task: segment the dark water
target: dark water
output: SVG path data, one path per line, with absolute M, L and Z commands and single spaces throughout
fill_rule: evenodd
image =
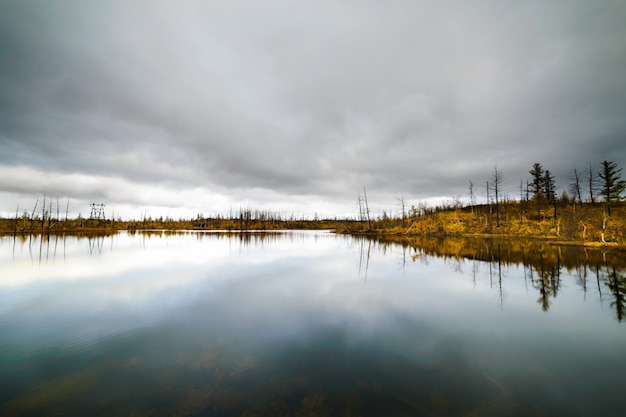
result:
M 117 235 L 97 238 L 59 237 L 0 238 L 0 416 L 622 416 L 626 414 L 623 396 L 626 389 L 625 267 L 624 254 L 548 246 L 541 243 L 474 240 L 420 241 L 372 241 L 317 232 L 294 232 L 282 234 L 229 235 L 192 233 Z

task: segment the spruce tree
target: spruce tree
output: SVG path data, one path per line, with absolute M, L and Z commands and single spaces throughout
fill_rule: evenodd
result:
M 602 181 L 602 186 L 600 193 L 603 197 L 607 208 L 607 212 L 610 217 L 611 214 L 610 209 L 612 201 L 619 201 L 621 197 L 621 193 L 626 189 L 626 181 L 621 179 L 621 174 L 622 168 L 618 168 L 614 162 L 604 160 L 601 165 L 601 168 L 598 174 Z
M 534 163 L 532 170 L 529 171 L 532 177 L 531 186 L 531 190 L 536 203 L 538 222 L 540 219 L 540 210 L 541 200 L 543 199 L 544 183 L 545 179 L 544 176 L 544 172 L 543 168 L 540 163 Z

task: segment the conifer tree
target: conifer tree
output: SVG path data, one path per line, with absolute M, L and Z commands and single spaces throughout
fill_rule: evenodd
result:
M 550 172 L 549 170 L 546 170 L 544 175 L 543 186 L 545 195 L 549 203 L 553 205 L 554 211 L 554 219 L 556 220 L 557 215 L 556 204 L 556 189 L 554 176 Z
M 534 163 L 532 170 L 529 171 L 532 177 L 531 186 L 531 190 L 534 198 L 536 202 L 538 221 L 540 217 L 540 210 L 541 200 L 543 199 L 544 183 L 545 178 L 543 168 L 540 163 Z
M 621 193 L 626 189 L 626 181 L 621 179 L 621 174 L 622 168 L 618 168 L 614 162 L 604 160 L 601 165 L 601 168 L 598 174 L 602 181 L 602 187 L 600 191 L 600 194 L 604 199 L 607 208 L 607 212 L 610 217 L 611 214 L 610 208 L 613 201 L 619 201 L 621 197 Z

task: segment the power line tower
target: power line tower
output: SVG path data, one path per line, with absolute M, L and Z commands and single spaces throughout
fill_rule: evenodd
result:
M 104 210 L 105 204 L 99 203 L 91 203 L 91 210 L 90 219 L 105 219 L 105 214 Z

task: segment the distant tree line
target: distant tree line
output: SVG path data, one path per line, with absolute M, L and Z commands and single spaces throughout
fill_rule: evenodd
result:
M 227 215 L 199 216 L 190 219 L 153 218 L 144 213 L 139 219 L 123 221 L 114 215 L 68 218 L 69 199 L 63 211 L 58 198 L 37 199 L 31 211 L 17 209 L 13 219 L 0 219 L 0 233 L 53 233 L 77 231 L 174 229 L 189 230 L 261 230 L 296 229 L 332 229 L 341 233 L 379 233 L 429 235 L 493 234 L 516 236 L 539 236 L 588 241 L 613 242 L 626 245 L 626 204 L 622 195 L 626 189 L 626 181 L 621 178 L 622 170 L 616 163 L 604 160 L 596 171 L 591 165 L 582 173 L 574 167 L 567 188 L 559 194 L 554 174 L 536 161 L 530 169 L 528 179 L 520 179 L 519 198 L 513 198 L 503 190 L 505 176 L 496 164 L 485 184 L 487 199 L 483 204 L 476 204 L 476 190 L 473 182 L 469 180 L 469 204 L 464 204 L 459 195 L 434 207 L 422 202 L 409 206 L 403 192 L 397 199 L 398 211 L 395 215 L 384 210 L 376 215 L 372 212 L 365 186 L 357 195 L 358 213 L 354 218 L 308 218 L 304 216 L 286 216 L 276 211 L 242 208 Z

